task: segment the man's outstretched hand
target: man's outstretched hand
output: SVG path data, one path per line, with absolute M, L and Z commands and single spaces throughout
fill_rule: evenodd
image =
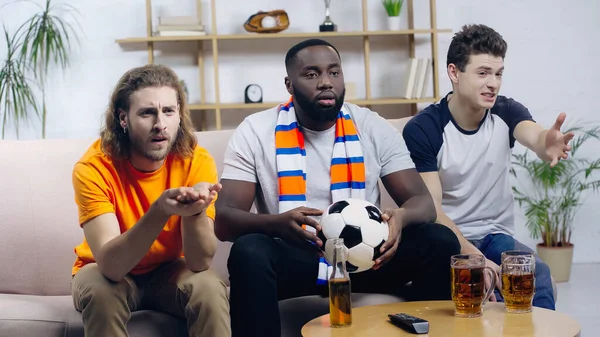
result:
M 566 114 L 564 112 L 559 114 L 554 125 L 546 132 L 545 141 L 545 148 L 544 159 L 550 162 L 550 166 L 553 167 L 557 164 L 560 159 L 566 159 L 568 156 L 567 152 L 571 150 L 571 145 L 568 143 L 573 139 L 574 135 L 573 132 L 568 132 L 567 134 L 563 134 L 560 130 L 566 118 Z
M 206 209 L 217 196 L 222 187 L 220 183 L 214 184 L 204 182 L 196 184 L 192 187 L 183 187 L 170 189 L 165 191 L 158 200 L 162 209 L 169 215 L 189 216 L 196 215 L 203 213 Z

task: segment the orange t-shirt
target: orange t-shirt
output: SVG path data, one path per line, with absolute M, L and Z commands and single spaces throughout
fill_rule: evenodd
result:
M 150 174 L 136 170 L 128 160 L 120 161 L 112 161 L 110 157 L 103 153 L 100 147 L 100 140 L 96 140 L 74 167 L 72 178 L 76 201 L 78 208 L 80 226 L 91 219 L 105 213 L 115 213 L 122 234 L 133 227 L 165 190 L 185 186 L 192 186 L 200 182 L 218 183 L 217 169 L 213 158 L 204 148 L 197 146 L 192 157 L 187 158 L 171 155 L 167 156 L 162 167 Z M 132 270 L 131 274 L 141 274 L 149 272 L 163 263 L 183 256 L 180 222 L 181 217 L 175 215 L 170 217 L 163 229 L 146 254 Z M 82 266 L 95 261 L 89 246 L 85 240 L 74 249 L 77 257 L 72 270 L 73 276 Z M 214 201 L 206 210 L 207 216 L 215 220 Z

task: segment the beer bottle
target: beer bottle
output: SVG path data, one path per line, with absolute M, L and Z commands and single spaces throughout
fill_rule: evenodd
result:
M 352 322 L 351 287 L 349 275 L 346 268 L 347 254 L 347 249 L 342 238 L 333 239 L 334 247 L 334 252 L 330 276 L 328 282 L 329 286 L 330 310 L 330 323 L 332 327 L 341 327 L 350 326 Z

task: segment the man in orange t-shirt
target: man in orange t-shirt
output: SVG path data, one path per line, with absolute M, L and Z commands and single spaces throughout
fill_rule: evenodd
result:
M 215 212 L 214 203 L 221 188 L 214 160 L 208 152 L 197 144 L 183 90 L 175 73 L 165 66 L 149 65 L 130 70 L 119 81 L 109 103 L 101 136 L 75 165 L 73 172 L 73 184 L 79 212 L 79 221 L 86 239 L 74 249 L 77 257 L 73 267 L 72 294 L 75 308 L 82 313 L 85 336 L 127 336 L 127 323 L 133 311 L 147 309 L 162 311 L 186 319 L 190 336 L 231 336 L 227 287 L 216 273 L 209 268 L 217 247 L 214 225 Z

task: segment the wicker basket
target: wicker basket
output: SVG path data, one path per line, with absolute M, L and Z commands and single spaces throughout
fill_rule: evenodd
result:
M 275 10 L 267 12 L 260 11 L 252 15 L 248 19 L 244 24 L 244 29 L 249 32 L 262 33 L 275 33 L 283 31 L 289 27 L 289 18 L 287 14 L 284 10 Z M 276 26 L 271 28 L 266 28 L 262 27 L 262 21 L 265 16 L 271 16 L 275 18 L 276 22 Z

